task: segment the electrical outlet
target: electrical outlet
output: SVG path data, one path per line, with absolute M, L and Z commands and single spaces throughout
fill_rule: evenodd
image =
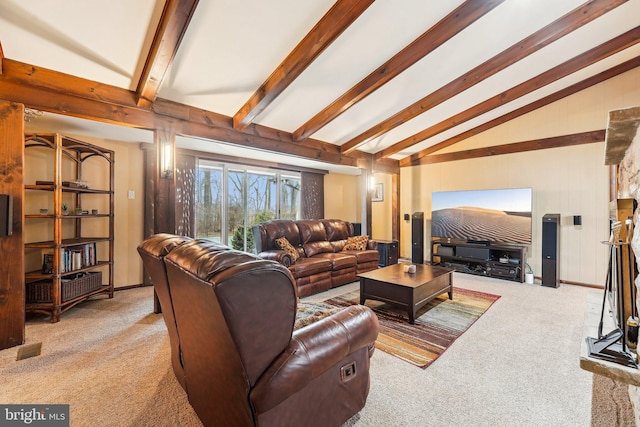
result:
M 128 199 L 132 200 L 135 199 L 135 191 L 133 190 L 129 190 L 128 193 Z

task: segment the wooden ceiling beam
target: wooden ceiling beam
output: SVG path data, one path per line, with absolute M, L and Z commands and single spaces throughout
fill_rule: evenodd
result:
M 624 73 L 640 66 L 640 55 L 614 67 L 561 90 L 504 115 L 485 123 L 470 130 L 450 138 L 440 143 L 412 155 L 404 159 L 400 160 L 400 166 L 404 167 L 430 163 L 429 159 L 423 163 L 422 159 L 429 156 L 433 153 L 472 137 L 485 131 L 505 123 L 530 112 L 538 109 L 600 83 Z
M 38 88 L 47 91 L 61 92 L 62 93 L 96 101 L 125 106 L 136 106 L 136 97 L 135 92 L 55 71 L 5 58 L 1 61 L 4 72 L 2 77 L 4 82 L 10 81 L 32 88 Z
M 474 106 L 462 112 L 452 116 L 391 146 L 376 153 L 376 158 L 387 157 L 429 138 L 517 99 L 574 73 L 640 42 L 640 25 L 631 30 L 573 58 L 528 80 Z
M 419 165 L 439 163 L 498 155 L 508 154 L 552 148 L 556 148 L 600 142 L 604 141 L 605 135 L 605 129 L 574 134 L 552 137 L 534 140 L 499 145 L 448 153 L 430 155 L 420 159 Z
M 353 138 L 342 145 L 342 151 L 346 153 L 408 121 L 475 85 L 524 58 L 534 53 L 555 41 L 626 2 L 628 0 L 596 0 L 588 2 L 572 11 L 478 66 L 373 127 Z
M 153 107 L 153 111 L 157 113 L 177 118 L 183 120 L 215 127 L 228 128 L 233 128 L 231 117 L 168 100 L 159 98 Z M 292 134 L 262 125 L 251 124 L 244 129 L 243 133 L 286 143 L 292 143 Z M 307 139 L 302 145 L 319 150 L 337 154 L 341 154 L 339 146 L 314 139 Z M 352 154 L 351 157 L 359 157 L 358 154 Z
M 363 99 L 378 89 L 454 36 L 503 2 L 505 0 L 467 0 L 448 15 L 379 67 L 337 99 L 293 132 L 294 141 L 300 141 L 313 134 Z
M 296 47 L 291 52 L 233 117 L 233 124 L 236 129 L 242 130 L 246 127 L 276 98 L 345 30 L 372 4 L 374 0 L 338 0 Z
M 156 99 L 161 84 L 172 62 L 197 6 L 199 0 L 168 0 L 165 4 L 159 23 L 136 90 L 138 106 L 150 107 Z
M 308 140 L 303 144 L 292 144 L 292 134 L 263 126 L 252 125 L 243 132 L 233 129 L 232 118 L 208 111 L 158 98 L 151 109 L 137 106 L 135 92 L 103 84 L 58 72 L 11 60 L 5 58 L 2 62 L 4 71 L 0 76 L 0 99 L 23 103 L 27 106 L 48 112 L 124 126 L 152 130 L 170 129 L 183 136 L 220 141 L 257 149 L 292 155 L 318 161 L 349 166 L 360 167 L 363 158 L 370 158 L 371 154 L 359 152 L 346 155 L 340 152 L 339 146 L 316 140 Z M 383 167 L 399 168 L 399 162 L 390 159 Z
M 156 122 L 153 112 L 147 110 L 115 104 L 44 89 L 41 87 L 28 85 L 3 79 L 4 73 L 0 78 L 0 99 L 22 103 L 27 107 L 49 112 L 107 123 L 136 128 L 153 129 Z
M 331 150 L 320 150 L 299 144 L 294 144 L 286 142 L 272 140 L 252 134 L 244 133 L 238 131 L 232 128 L 211 127 L 204 124 L 190 121 L 183 121 L 181 125 L 179 133 L 183 135 L 210 140 L 212 144 L 226 143 L 253 149 L 273 152 L 300 157 L 317 161 L 347 166 L 358 167 L 358 158 L 344 156 Z

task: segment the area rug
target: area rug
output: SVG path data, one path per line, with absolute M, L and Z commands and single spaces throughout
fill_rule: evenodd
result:
M 407 312 L 382 302 L 367 300 L 364 304 L 373 309 L 379 320 L 379 335 L 376 342 L 376 348 L 388 353 L 424 369 L 432 363 L 485 312 L 501 296 L 453 287 L 453 300 L 449 300 L 446 293 L 436 298 L 417 312 L 414 326 L 409 324 Z M 359 303 L 359 290 L 323 301 L 327 304 L 338 307 L 345 307 Z

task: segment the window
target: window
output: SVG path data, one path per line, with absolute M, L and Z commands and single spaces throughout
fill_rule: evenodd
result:
M 199 160 L 196 175 L 196 237 L 210 239 L 236 249 L 256 253 L 252 230 L 253 225 L 276 218 L 289 219 L 298 219 L 300 212 L 300 194 L 301 182 L 300 175 L 295 173 L 237 165 L 232 165 L 203 160 Z
M 223 179 L 223 168 L 219 166 L 210 166 L 201 164 L 198 168 L 196 176 L 196 236 L 200 238 L 207 238 L 219 243 L 223 242 L 222 223 L 223 202 L 222 195 L 224 194 Z
M 280 218 L 285 219 L 298 219 L 300 212 L 300 202 L 299 204 L 300 197 L 301 181 L 299 176 L 282 175 L 280 182 Z

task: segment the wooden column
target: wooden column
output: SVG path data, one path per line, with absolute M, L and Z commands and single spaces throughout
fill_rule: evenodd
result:
M 172 155 L 175 155 L 175 135 L 162 131 L 156 131 L 154 135 L 154 145 L 149 148 L 144 144 L 140 147 L 145 151 L 144 162 L 144 191 L 145 195 L 144 212 L 144 237 L 147 238 L 155 234 L 164 232 L 175 234 L 175 211 L 174 207 L 175 199 L 175 170 L 171 178 L 160 178 L 162 143 L 168 140 L 172 142 Z M 154 313 L 161 313 L 161 307 L 158 299 L 154 292 Z M 152 285 L 151 279 L 146 269 L 143 276 L 143 285 Z
M 24 105 L 0 100 L 0 194 L 8 194 L 13 197 L 12 220 L 12 235 L 0 237 L 0 350 L 23 344 L 25 339 L 24 243 L 23 230 L 23 194 L 24 140 Z
M 175 170 L 175 159 L 173 162 L 173 176 L 166 178 L 161 178 L 161 155 L 163 144 L 168 142 L 172 145 L 171 155 L 175 158 L 175 135 L 168 132 L 157 130 L 154 135 L 154 143 L 151 149 L 143 145 L 142 148 L 145 152 L 144 161 L 144 178 L 145 204 L 144 227 L 144 237 L 146 238 L 154 234 L 163 232 L 170 233 L 176 233 L 175 214 L 176 187 L 175 182 L 176 177 Z

